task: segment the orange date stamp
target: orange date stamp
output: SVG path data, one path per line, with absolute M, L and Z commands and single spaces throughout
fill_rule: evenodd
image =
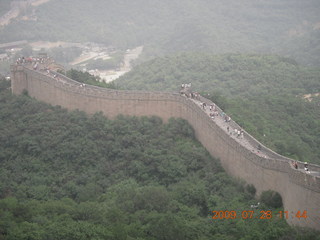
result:
M 219 210 L 221 211 L 212 211 L 212 219 L 262 219 L 266 219 L 266 220 L 274 218 L 286 219 L 291 218 L 303 219 L 307 219 L 307 212 L 306 210 L 302 211 L 298 211 L 289 213 L 288 211 L 282 211 L 260 210 L 256 211 L 252 210 L 247 210 L 239 211 L 231 210 L 233 211 L 223 210 L 225 211 Z

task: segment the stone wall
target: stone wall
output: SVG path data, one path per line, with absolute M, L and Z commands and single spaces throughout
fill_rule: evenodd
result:
M 118 114 L 133 116 L 159 116 L 165 121 L 172 117 L 186 119 L 194 129 L 196 137 L 210 153 L 214 157 L 219 158 L 223 167 L 230 175 L 244 180 L 249 184 L 254 184 L 259 195 L 262 191 L 271 190 L 279 192 L 282 196 L 285 210 L 289 212 L 289 216 L 287 220 L 290 224 L 309 227 L 320 230 L 320 178 L 305 173 L 295 169 L 291 165 L 291 159 L 286 158 L 268 149 L 251 136 L 245 132 L 245 137 L 255 145 L 261 144 L 264 151 L 268 153 L 268 158 L 259 156 L 244 147 L 231 137 L 213 121 L 208 116 L 198 105 L 189 99 L 174 93 L 156 92 L 122 91 L 106 89 L 87 85 L 83 86 L 79 83 L 60 75 L 56 78 L 46 72 L 34 71 L 22 66 L 14 65 L 12 69 L 12 90 L 14 94 L 21 94 L 25 88 L 29 95 L 41 101 L 54 105 L 59 105 L 71 110 L 78 109 L 91 114 L 102 111 L 108 118 L 115 118 Z M 295 217 L 296 212 L 307 210 L 308 215 L 307 219 L 299 219 Z M 310 169 L 320 171 L 319 165 L 311 165 Z M 230 122 L 234 127 L 239 126 L 234 122 Z M 201 100 L 210 101 L 205 99 Z

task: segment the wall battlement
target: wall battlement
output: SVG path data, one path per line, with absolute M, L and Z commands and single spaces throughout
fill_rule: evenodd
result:
M 93 114 L 100 111 L 109 118 L 114 118 L 120 114 L 132 116 L 159 116 L 165 121 L 172 117 L 186 119 L 194 129 L 196 137 L 210 153 L 214 157 L 219 158 L 224 169 L 231 175 L 242 179 L 256 187 L 258 194 L 267 190 L 273 190 L 279 192 L 282 196 L 285 210 L 289 212 L 288 223 L 320 230 L 320 177 L 312 174 L 307 174 L 303 171 L 294 169 L 291 164 L 292 160 L 282 156 L 265 147 L 245 131 L 244 136 L 253 146 L 260 144 L 267 157 L 259 156 L 233 138 L 213 120 L 193 101 L 176 93 L 136 91 L 124 91 L 107 89 L 88 85 L 85 86 L 62 75 L 54 73 L 58 76 L 53 77 L 53 74 L 45 71 L 34 71 L 23 65 L 12 65 L 11 69 L 12 93 L 20 94 L 27 89 L 29 96 L 53 105 L 59 105 L 71 110 L 78 109 Z M 291 218 L 298 211 L 307 210 L 308 215 L 307 219 Z M 309 164 L 309 170 L 320 172 L 320 165 Z M 240 128 L 233 120 L 230 124 L 235 127 Z M 207 99 L 200 100 L 210 103 Z M 298 166 L 302 168 L 302 162 Z

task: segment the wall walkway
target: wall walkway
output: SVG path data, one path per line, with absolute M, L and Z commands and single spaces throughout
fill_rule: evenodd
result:
M 159 116 L 165 121 L 172 117 L 186 119 L 194 129 L 196 137 L 210 153 L 214 157 L 219 158 L 224 169 L 231 175 L 242 179 L 256 187 L 258 194 L 267 190 L 274 190 L 281 194 L 285 209 L 289 214 L 287 222 L 291 224 L 320 230 L 320 176 L 316 175 L 320 172 L 320 165 L 308 165 L 312 174 L 308 174 L 301 170 L 297 170 L 292 167 L 291 160 L 280 155 L 265 147 L 245 131 L 242 140 L 238 139 L 230 134 L 226 129 L 226 123 L 217 117 L 212 120 L 208 114 L 208 109 L 203 110 L 199 105 L 200 101 L 212 104 L 209 100 L 203 98 L 198 101 L 174 93 L 133 91 L 121 91 L 101 88 L 93 86 L 83 85 L 56 73 L 48 72 L 43 70 L 35 71 L 23 65 L 12 65 L 12 92 L 19 95 L 26 89 L 29 95 L 41 101 L 54 105 L 59 105 L 71 110 L 78 109 L 91 114 L 102 111 L 106 117 L 113 118 L 120 114 L 132 116 Z M 294 216 L 298 211 L 302 211 L 307 210 L 308 217 L 299 219 Z M 232 129 L 241 129 L 235 122 L 231 121 L 227 124 Z M 260 144 L 262 147 L 260 152 L 254 151 L 254 147 Z M 302 168 L 302 163 L 299 163 L 299 168 Z

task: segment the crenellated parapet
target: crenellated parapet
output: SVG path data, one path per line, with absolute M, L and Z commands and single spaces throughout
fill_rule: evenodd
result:
M 316 174 L 320 172 L 320 166 L 309 163 L 309 169 L 314 174 L 308 174 L 302 169 L 303 163 L 299 163 L 299 169 L 295 169 L 292 165 L 293 160 L 280 155 L 264 146 L 244 130 L 243 141 L 231 135 L 221 124 L 217 119 L 211 119 L 207 113 L 200 107 L 199 102 L 176 93 L 162 92 L 113 90 L 82 84 L 55 72 L 40 68 L 35 71 L 27 65 L 12 65 L 11 72 L 12 90 L 14 94 L 21 94 L 25 89 L 30 96 L 53 105 L 59 105 L 71 110 L 76 109 L 82 110 L 90 114 L 100 111 L 109 118 L 113 118 L 120 114 L 132 116 L 159 116 L 165 121 L 172 117 L 186 119 L 194 129 L 196 138 L 203 144 L 213 157 L 219 158 L 224 169 L 231 175 L 244 180 L 249 184 L 254 184 L 259 195 L 262 191 L 271 190 L 279 192 L 283 199 L 285 210 L 292 212 L 308 210 L 308 218 L 301 220 L 293 218 L 287 220 L 290 224 L 309 227 L 320 230 L 320 175 Z M 231 128 L 241 129 L 239 125 L 232 120 L 228 123 Z M 208 99 L 202 98 L 199 101 L 213 104 Z M 262 146 L 258 152 L 253 146 Z M 220 114 L 222 109 L 217 108 Z

